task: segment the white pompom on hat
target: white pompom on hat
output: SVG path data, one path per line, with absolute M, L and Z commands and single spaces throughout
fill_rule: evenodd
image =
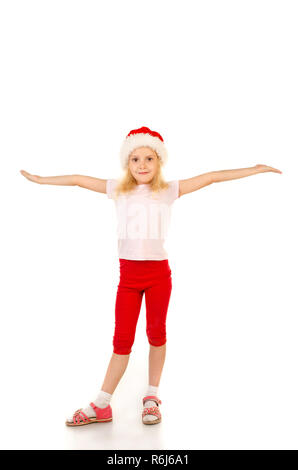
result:
M 120 160 L 122 168 L 125 169 L 128 163 L 130 153 L 135 149 L 139 147 L 149 147 L 153 149 L 158 155 L 164 164 L 167 162 L 168 158 L 167 152 L 162 136 L 157 132 L 151 130 L 147 127 L 141 127 L 141 128 L 130 131 L 123 143 L 120 150 Z

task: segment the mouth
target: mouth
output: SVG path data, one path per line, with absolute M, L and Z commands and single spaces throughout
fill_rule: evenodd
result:
M 141 172 L 138 174 L 146 174 L 150 172 L 148 172 Z

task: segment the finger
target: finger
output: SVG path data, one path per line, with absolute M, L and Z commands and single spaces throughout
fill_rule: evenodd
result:
M 271 167 L 268 167 L 272 170 L 271 171 L 279 173 L 281 173 L 281 171 L 275 168 Z

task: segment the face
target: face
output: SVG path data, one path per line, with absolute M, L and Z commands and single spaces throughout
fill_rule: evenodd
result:
M 139 147 L 132 152 L 129 157 L 128 165 L 131 172 L 138 184 L 146 184 L 150 182 L 156 174 L 158 166 L 158 158 L 156 153 L 149 147 Z

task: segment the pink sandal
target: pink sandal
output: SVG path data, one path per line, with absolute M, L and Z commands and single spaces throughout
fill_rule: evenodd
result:
M 144 424 L 156 424 L 160 422 L 161 420 L 161 414 L 159 408 L 159 404 L 163 403 L 155 396 L 147 396 L 143 398 L 143 406 L 144 406 L 146 401 L 150 400 L 155 401 L 157 406 L 149 407 L 145 407 L 142 414 L 142 419 Z M 157 416 L 157 419 L 148 421 L 144 421 L 143 417 L 147 415 L 152 415 Z
M 104 422 L 108 422 L 112 421 L 112 409 L 110 405 L 104 408 L 98 408 L 94 403 L 90 403 L 90 405 L 94 410 L 96 414 L 96 417 L 91 417 L 89 418 L 84 412 L 83 414 L 82 408 L 76 411 L 73 416 L 73 422 L 68 421 L 67 420 L 65 424 L 68 426 L 80 426 L 89 424 L 94 423 Z

